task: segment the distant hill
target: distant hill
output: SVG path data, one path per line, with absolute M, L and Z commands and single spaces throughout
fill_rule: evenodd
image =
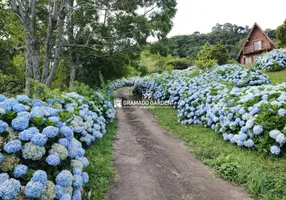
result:
M 238 26 L 234 24 L 228 23 L 223 24 L 217 24 L 212 28 L 212 32 L 205 34 L 200 34 L 199 32 L 195 32 L 190 35 L 182 35 L 171 37 L 164 41 L 158 42 L 151 45 L 151 51 L 154 53 L 158 52 L 162 54 L 163 51 L 166 55 L 166 51 L 174 56 L 184 58 L 188 58 L 192 60 L 195 60 L 198 52 L 203 45 L 207 42 L 211 44 L 221 43 L 225 45 L 228 50 L 230 57 L 235 59 L 248 34 L 250 30 L 249 26 L 242 27 L 244 26 Z M 267 29 L 265 31 L 272 40 L 276 41 L 275 30 Z

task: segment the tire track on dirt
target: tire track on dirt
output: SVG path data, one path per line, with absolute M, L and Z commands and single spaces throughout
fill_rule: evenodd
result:
M 114 152 L 116 159 L 113 166 L 117 174 L 117 178 L 115 182 L 111 184 L 111 188 L 105 198 L 109 200 L 246 200 L 251 199 L 248 194 L 243 188 L 230 183 L 215 177 L 211 169 L 198 160 L 184 145 L 182 141 L 176 138 L 159 126 L 154 117 L 147 109 L 127 108 L 121 108 L 117 110 L 117 115 L 119 128 L 117 134 L 118 139 L 114 146 Z M 123 88 L 116 91 L 115 96 L 127 99 L 132 99 L 128 96 L 129 92 L 129 88 Z

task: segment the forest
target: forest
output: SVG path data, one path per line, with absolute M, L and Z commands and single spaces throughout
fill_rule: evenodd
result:
M 172 37 L 162 42 L 152 44 L 151 49 L 152 52 L 157 52 L 163 55 L 169 53 L 176 57 L 187 58 L 191 60 L 195 60 L 199 51 L 206 43 L 210 43 L 211 45 L 218 44 L 218 43 L 224 45 L 226 48 L 230 58 L 235 59 L 241 47 L 245 41 L 248 33 L 252 27 L 246 26 L 241 26 L 234 24 L 229 23 L 221 24 L 217 23 L 212 29 L 212 32 L 203 34 L 197 31 L 192 34 L 188 35 L 181 35 Z M 264 32 L 275 42 L 276 40 L 276 34 L 275 30 L 267 28 Z

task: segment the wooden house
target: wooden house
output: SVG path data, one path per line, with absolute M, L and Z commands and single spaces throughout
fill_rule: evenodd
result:
M 261 28 L 256 22 L 250 31 L 248 35 L 247 39 L 244 44 L 238 55 L 237 60 L 240 63 L 246 65 L 250 65 L 255 61 L 256 57 L 260 55 L 265 52 L 270 51 L 276 48 L 275 44 L 273 42 Z

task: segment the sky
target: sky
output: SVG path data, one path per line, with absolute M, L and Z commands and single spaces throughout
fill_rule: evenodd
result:
M 193 32 L 198 31 L 201 33 L 206 33 L 211 32 L 212 27 L 218 23 L 223 24 L 228 22 L 242 26 L 248 25 L 251 28 L 256 21 L 264 30 L 268 28 L 275 29 L 285 21 L 286 17 L 286 0 L 177 0 L 177 13 L 173 21 L 173 28 L 168 36 L 192 34 Z

